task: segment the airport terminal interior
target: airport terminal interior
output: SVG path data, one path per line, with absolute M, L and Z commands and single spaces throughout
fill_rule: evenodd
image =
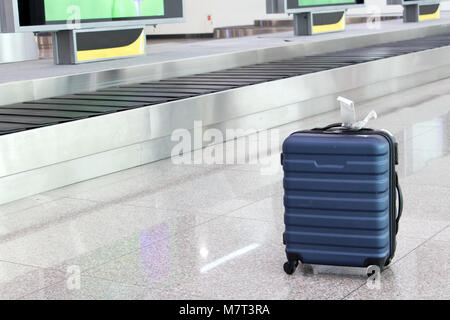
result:
M 450 2 L 435 0 L 408 1 L 396 0 L 268 0 L 124 1 L 122 6 L 103 1 L 65 1 L 80 17 L 66 17 L 67 8 L 52 0 L 36 1 L 39 10 L 23 1 L 7 0 L 0 7 L 0 282 L 0 300 L 448 300 L 450 296 L 450 153 Z M 344 138 L 365 139 L 365 151 L 376 134 L 390 136 L 385 178 L 386 188 L 375 193 L 372 203 L 386 201 L 386 220 L 374 218 L 381 210 L 358 208 L 378 186 L 368 186 L 378 173 L 367 173 L 364 166 L 381 164 L 367 154 L 357 157 L 351 149 L 337 153 Z M 326 150 L 327 160 L 311 158 L 318 155 L 298 152 L 304 159 L 291 160 L 287 140 L 302 136 L 318 154 L 318 140 L 335 139 L 334 145 Z M 356 185 L 363 175 L 365 180 L 350 198 L 349 185 Z M 314 175 L 328 173 L 325 188 Z M 358 170 L 341 179 L 343 168 Z M 292 191 L 293 181 L 302 181 L 302 186 Z M 300 263 L 289 270 L 293 256 Z M 332 199 L 336 205 L 350 207 L 325 207 Z M 401 184 L 402 193 L 396 194 L 396 182 Z

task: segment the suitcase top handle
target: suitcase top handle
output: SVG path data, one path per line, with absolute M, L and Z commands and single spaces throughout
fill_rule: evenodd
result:
M 355 129 L 346 127 L 341 123 L 333 123 L 335 124 L 331 124 L 325 127 L 311 129 L 314 131 L 329 131 L 329 130 L 338 128 L 344 131 L 359 131 L 366 130 L 373 131 L 373 129 L 367 128 L 363 128 Z

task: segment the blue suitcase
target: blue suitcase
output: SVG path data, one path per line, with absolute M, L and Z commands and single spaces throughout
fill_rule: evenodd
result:
M 284 242 L 288 261 L 283 268 L 288 275 L 294 273 L 299 263 L 359 267 L 378 266 L 383 270 L 391 261 L 396 251 L 396 237 L 403 206 L 403 199 L 395 167 L 398 163 L 398 145 L 394 137 L 386 131 L 380 131 L 365 129 L 354 131 L 343 128 L 341 124 L 334 124 L 327 127 L 297 132 L 288 137 L 283 145 L 282 162 L 284 173 L 284 187 L 285 225 Z

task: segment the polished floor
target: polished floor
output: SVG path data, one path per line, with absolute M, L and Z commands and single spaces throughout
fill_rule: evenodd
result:
M 249 164 L 209 165 L 205 164 L 175 165 L 170 159 L 125 171 L 0 206 L 0 299 L 450 299 L 449 263 L 450 259 L 450 156 L 450 78 L 441 81 L 362 103 L 357 107 L 361 117 L 373 109 L 379 113 L 379 119 L 371 123 L 371 127 L 386 128 L 395 134 L 400 143 L 400 174 L 405 195 L 405 209 L 398 240 L 398 252 L 392 265 L 382 274 L 379 282 L 369 282 L 361 269 L 303 266 L 292 276 L 287 276 L 282 269 L 285 257 L 282 241 L 283 223 L 282 190 L 282 171 L 267 171 L 267 163 Z M 292 131 L 329 124 L 339 120 L 339 112 L 330 112 L 277 128 L 279 139 L 267 157 L 279 168 L 279 144 Z M 230 152 L 233 144 L 222 145 L 226 153 Z M 199 152 L 192 156 L 198 160 Z

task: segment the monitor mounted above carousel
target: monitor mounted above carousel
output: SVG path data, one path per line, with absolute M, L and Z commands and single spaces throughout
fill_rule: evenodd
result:
M 0 4 L 3 10 L 5 18 L 2 22 L 2 29 L 8 32 L 53 32 L 54 59 L 56 64 L 73 64 L 134 56 L 144 55 L 146 51 L 146 41 L 145 26 L 167 23 L 175 23 L 184 22 L 184 0 L 95 0 L 2 0 Z
M 295 35 L 311 35 L 332 32 L 344 31 L 346 27 L 346 11 L 351 8 L 364 6 L 364 0 L 285 0 L 286 13 L 294 15 L 294 31 Z
M 440 19 L 440 3 L 447 0 L 387 0 L 387 5 L 401 5 L 404 7 L 404 11 L 403 18 L 405 23 L 420 22 L 430 20 L 435 20 Z

